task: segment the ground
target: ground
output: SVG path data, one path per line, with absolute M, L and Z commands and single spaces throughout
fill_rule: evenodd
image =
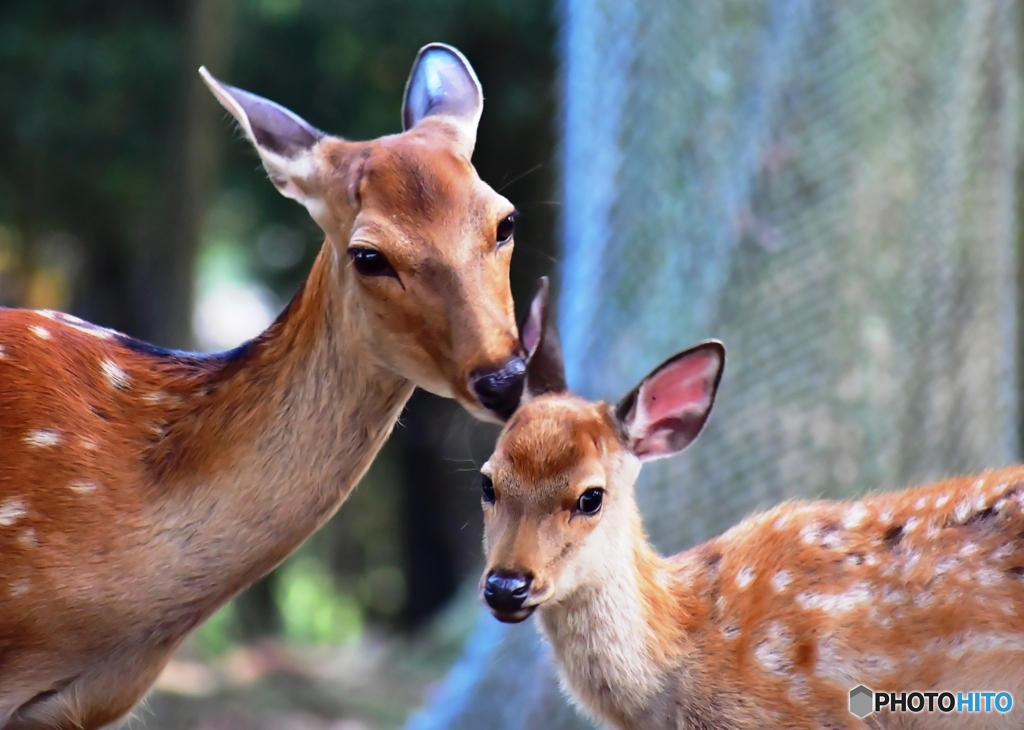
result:
M 215 660 L 201 660 L 193 644 L 187 644 L 167 667 L 147 701 L 137 709 L 127 727 L 133 730 L 390 730 L 403 726 L 409 712 L 427 701 L 461 651 L 465 638 L 474 626 L 478 611 L 474 596 L 463 596 L 432 625 L 415 637 L 397 638 L 393 635 L 366 634 L 356 645 L 347 648 L 299 647 L 273 640 L 235 648 Z

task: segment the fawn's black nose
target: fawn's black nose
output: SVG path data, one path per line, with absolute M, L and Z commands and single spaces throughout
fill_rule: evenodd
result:
M 532 576 L 524 574 L 497 570 L 490 573 L 487 577 L 484 589 L 484 599 L 493 610 L 503 613 L 512 614 L 521 610 L 528 595 L 532 581 Z
M 470 384 L 481 405 L 503 419 L 509 419 L 518 406 L 522 395 L 526 369 L 525 363 L 521 357 L 514 357 L 499 369 L 494 371 L 477 371 L 470 376 Z

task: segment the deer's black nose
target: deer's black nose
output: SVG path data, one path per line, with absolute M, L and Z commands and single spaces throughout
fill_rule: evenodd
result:
M 521 357 L 514 357 L 499 369 L 491 371 L 477 371 L 470 376 L 470 384 L 481 405 L 503 419 L 509 419 L 518 406 L 522 395 L 526 369 L 525 363 Z
M 488 574 L 484 589 L 484 599 L 493 610 L 503 613 L 510 614 L 520 611 L 529 594 L 532 579 L 531 575 L 507 571 L 496 570 Z

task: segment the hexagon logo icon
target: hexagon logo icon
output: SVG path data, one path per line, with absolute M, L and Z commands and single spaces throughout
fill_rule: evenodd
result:
M 849 708 L 850 712 L 859 718 L 863 719 L 873 712 L 873 694 L 872 690 L 863 685 L 859 685 L 850 691 L 849 704 Z

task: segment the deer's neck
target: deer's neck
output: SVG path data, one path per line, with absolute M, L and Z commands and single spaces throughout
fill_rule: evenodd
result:
M 665 578 L 669 566 L 649 545 L 635 516 L 631 535 L 619 545 L 609 540 L 600 576 L 567 598 L 539 611 L 541 629 L 551 645 L 562 675 L 563 684 L 581 707 L 595 717 L 621 727 L 646 727 L 664 691 L 665 683 L 685 644 L 681 631 L 680 601 L 671 591 Z
M 232 355 L 213 359 L 196 373 L 182 375 L 186 392 L 149 460 L 164 498 L 160 500 L 156 546 L 170 542 L 176 553 L 176 569 L 205 587 L 209 576 L 217 575 L 217 588 L 209 593 L 211 607 L 270 570 L 330 517 L 359 481 L 388 436 L 414 385 L 381 366 L 352 325 L 333 247 L 325 245 L 305 285 L 286 310 L 265 333 Z M 202 604 L 208 596 L 194 596 Z

